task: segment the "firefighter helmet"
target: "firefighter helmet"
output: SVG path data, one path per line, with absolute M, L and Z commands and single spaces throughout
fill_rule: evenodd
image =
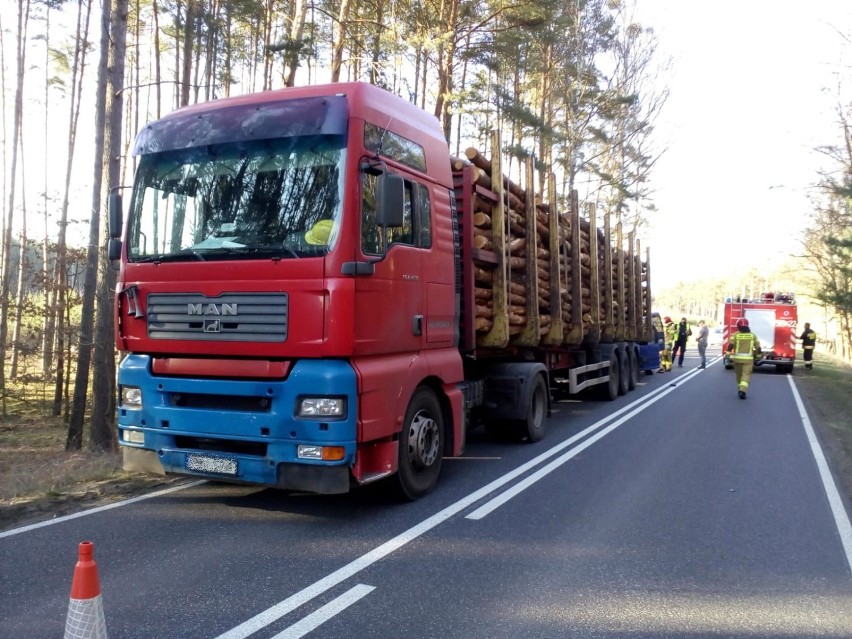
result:
M 749 324 L 748 319 L 743 317 L 743 318 L 738 319 L 736 323 L 737 328 L 745 327 L 749 327 Z
M 669 316 L 665 316 L 664 319 L 664 323 L 667 324 L 671 323 L 672 321 L 670 317 Z

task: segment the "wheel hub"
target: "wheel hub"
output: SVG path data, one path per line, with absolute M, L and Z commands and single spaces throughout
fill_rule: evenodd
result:
M 425 468 L 435 463 L 439 455 L 439 436 L 437 423 L 427 413 L 419 412 L 412 421 L 409 428 L 408 439 L 409 456 L 415 468 Z

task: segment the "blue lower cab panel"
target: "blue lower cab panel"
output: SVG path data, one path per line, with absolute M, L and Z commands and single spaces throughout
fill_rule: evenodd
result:
M 348 485 L 349 469 L 355 461 L 356 443 L 356 381 L 354 371 L 347 362 L 338 360 L 301 360 L 295 364 L 286 380 L 234 380 L 158 377 L 150 374 L 150 357 L 131 354 L 123 360 L 119 370 L 119 385 L 139 387 L 142 397 L 142 409 L 119 408 L 119 441 L 125 448 L 125 459 L 145 459 L 146 463 L 161 465 L 164 472 L 239 482 L 325 492 L 332 486 L 340 493 L 344 481 Z M 306 397 L 331 397 L 344 399 L 345 410 L 342 417 L 297 417 L 298 404 Z M 318 452 L 323 445 L 344 448 L 344 459 L 331 462 L 297 457 L 299 445 Z M 327 490 L 315 490 L 317 485 Z
M 639 346 L 640 362 L 640 370 L 645 371 L 652 371 L 658 369 L 661 365 L 660 356 L 661 346 L 658 344 L 644 344 Z

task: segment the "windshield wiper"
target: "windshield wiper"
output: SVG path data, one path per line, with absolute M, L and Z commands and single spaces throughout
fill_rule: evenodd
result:
M 192 260 L 199 261 L 206 261 L 206 259 L 200 252 L 193 250 L 184 250 L 174 253 L 165 253 L 157 254 L 136 258 L 132 260 L 135 263 L 154 263 L 169 262 L 188 261 Z
M 286 256 L 296 258 L 303 257 L 290 247 L 282 246 L 267 246 L 257 247 L 245 246 L 243 247 L 226 247 L 206 249 L 202 251 L 203 255 L 210 257 L 237 257 L 245 259 L 274 259 Z

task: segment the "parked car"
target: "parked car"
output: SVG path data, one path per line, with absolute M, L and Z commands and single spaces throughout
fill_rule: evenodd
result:
M 722 327 L 716 327 L 710 329 L 708 337 L 708 347 L 721 347 L 724 340 L 723 335 L 723 331 Z

